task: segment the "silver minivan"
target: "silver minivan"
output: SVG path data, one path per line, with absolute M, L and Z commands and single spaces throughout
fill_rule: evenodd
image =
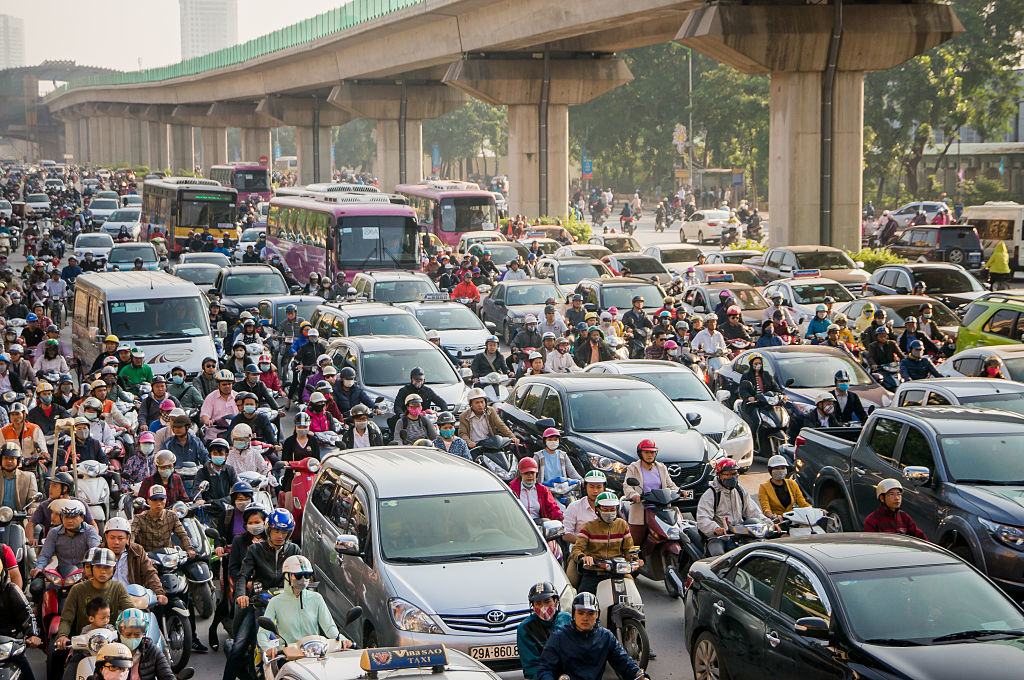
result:
M 312 562 L 330 611 L 340 621 L 352 606 L 362 606 L 365 615 L 345 633 L 364 647 L 440 644 L 465 652 L 494 670 L 510 670 L 519 667 L 516 627 L 530 612 L 526 594 L 534 583 L 548 580 L 556 586 L 562 607 L 568 609 L 575 594 L 562 569 L 548 549 L 545 541 L 562 532 L 561 524 L 554 521 L 539 530 L 506 485 L 488 471 L 470 461 L 431 448 L 398 446 L 347 450 L 325 458 L 302 517 L 302 550 Z

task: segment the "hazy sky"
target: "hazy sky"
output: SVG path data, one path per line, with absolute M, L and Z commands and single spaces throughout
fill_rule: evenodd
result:
M 47 59 L 72 59 L 81 64 L 129 70 L 143 69 L 180 61 L 179 6 L 177 0 L 136 0 L 132 2 L 114 2 L 107 0 L 0 0 L 0 13 L 21 17 L 25 20 L 26 61 L 31 66 Z M 240 0 L 238 38 L 242 42 L 328 10 L 346 3 L 341 0 Z

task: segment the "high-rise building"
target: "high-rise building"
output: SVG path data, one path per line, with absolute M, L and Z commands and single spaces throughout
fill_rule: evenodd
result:
M 238 42 L 238 0 L 180 0 L 180 24 L 181 58 L 185 60 L 204 55 L 217 50 L 234 45 Z
M 0 69 L 26 66 L 25 53 L 24 21 L 20 18 L 0 13 Z

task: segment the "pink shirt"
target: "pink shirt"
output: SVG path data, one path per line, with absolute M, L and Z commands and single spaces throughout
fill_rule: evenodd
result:
M 238 409 L 235 401 L 237 394 L 233 389 L 228 397 L 222 397 L 218 389 L 208 395 L 205 399 L 201 408 L 200 415 L 211 418 L 214 422 L 225 416 L 233 417 L 238 414 Z

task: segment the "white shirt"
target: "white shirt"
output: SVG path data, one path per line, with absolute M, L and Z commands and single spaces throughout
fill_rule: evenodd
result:
M 550 373 L 565 373 L 576 372 L 581 370 L 575 363 L 571 354 L 567 352 L 563 354 L 557 351 L 548 352 L 548 355 L 545 367 Z
M 527 489 L 525 485 L 522 486 L 518 499 L 533 519 L 539 518 L 541 509 L 537 493 L 536 484 L 531 488 Z
M 596 512 L 591 506 L 588 498 L 584 497 L 575 501 L 568 506 L 563 513 L 563 522 L 565 529 L 565 533 L 573 535 L 578 535 L 582 527 L 588 522 L 597 518 Z
M 127 561 L 128 548 L 126 546 L 117 560 L 113 576 L 112 579 L 118 581 L 126 585 L 130 584 Z
M 509 267 L 502 278 L 503 281 L 524 280 L 529 278 L 526 272 L 521 269 L 513 270 Z
M 710 353 L 718 349 L 725 350 L 726 346 L 724 338 L 720 332 L 716 330 L 712 333 L 706 329 L 702 329 L 691 341 L 691 349 Z
M 366 448 L 370 447 L 369 428 L 367 427 L 361 435 L 357 429 L 353 429 L 353 448 Z

